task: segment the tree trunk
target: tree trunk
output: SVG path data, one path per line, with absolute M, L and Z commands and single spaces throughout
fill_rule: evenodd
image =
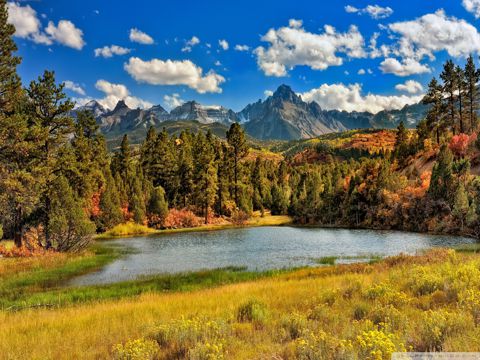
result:
M 460 129 L 460 133 L 464 133 L 463 118 L 462 100 L 462 97 L 460 93 L 459 96 L 459 111 Z
M 16 247 L 21 247 L 23 242 L 23 229 L 22 212 L 21 208 L 16 210 L 15 214 L 14 229 L 14 243 Z
M 208 217 L 209 211 L 208 213 L 209 207 L 207 203 L 205 206 L 205 223 L 207 226 L 208 222 Z
M 45 201 L 45 214 L 44 223 L 45 241 L 45 245 L 46 249 L 50 249 L 52 246 L 50 235 L 49 227 L 50 223 L 50 217 L 51 205 L 50 198 L 47 194 Z

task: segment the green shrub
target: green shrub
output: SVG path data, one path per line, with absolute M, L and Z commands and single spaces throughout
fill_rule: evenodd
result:
M 281 328 L 285 333 L 288 339 L 292 340 L 300 337 L 304 332 L 307 327 L 308 322 L 307 319 L 304 315 L 295 312 L 293 313 L 282 317 L 280 324 Z
M 262 323 L 265 321 L 267 314 L 267 310 L 265 304 L 256 300 L 251 300 L 246 303 L 240 306 L 237 311 L 237 320 L 240 322 L 249 322 Z
M 359 321 L 359 320 L 363 320 L 367 316 L 369 312 L 369 308 L 368 304 L 364 303 L 359 303 L 355 305 L 353 311 L 353 319 Z
M 327 257 L 322 257 L 316 260 L 316 261 L 318 264 L 327 265 L 335 265 L 335 263 L 337 259 L 337 257 L 333 256 L 325 256 Z

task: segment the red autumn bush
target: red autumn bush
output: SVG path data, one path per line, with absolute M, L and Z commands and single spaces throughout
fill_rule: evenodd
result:
M 476 139 L 477 139 L 477 135 L 474 133 L 469 136 L 469 135 L 462 133 L 457 135 L 453 136 L 449 144 L 450 151 L 451 150 L 454 154 L 454 155 L 458 157 L 462 157 L 466 155 L 470 144 L 475 143 Z
M 175 209 L 171 209 L 168 214 L 163 225 L 167 228 L 175 229 L 180 228 L 195 227 L 201 225 L 201 220 L 191 211 L 187 209 L 183 209 L 179 210 Z

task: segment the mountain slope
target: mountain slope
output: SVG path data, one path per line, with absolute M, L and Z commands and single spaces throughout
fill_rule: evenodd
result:
M 395 128 L 402 121 L 410 128 L 414 127 L 426 114 L 428 106 L 421 104 L 408 105 L 399 110 L 385 110 L 375 114 L 364 112 L 350 112 L 335 110 L 324 110 L 315 102 L 307 103 L 287 85 L 281 85 L 272 96 L 248 105 L 241 111 L 237 113 L 221 106 L 206 106 L 194 101 L 187 102 L 175 108 L 169 112 L 159 105 L 154 106 L 149 109 L 130 109 L 123 100 L 119 101 L 114 109 L 110 111 L 94 100 L 75 110 L 73 115 L 80 110 L 87 110 L 92 111 L 102 132 L 108 138 L 116 138 L 119 134 L 130 133 L 135 133 L 135 137 L 139 134 L 146 133 L 149 127 L 161 128 L 166 125 L 171 126 L 176 122 L 183 125 L 193 121 L 205 125 L 220 124 L 226 128 L 235 122 L 240 122 L 244 127 L 249 135 L 260 140 L 293 140 L 311 138 L 325 134 L 354 129 L 379 128 Z
M 328 118 L 323 116 L 322 111 L 316 103 L 306 103 L 286 85 L 281 85 L 275 93 L 264 101 L 259 101 L 253 104 L 249 105 L 239 113 L 238 118 L 243 120 L 246 131 L 252 135 L 260 139 L 278 139 L 287 140 L 312 137 L 331 132 L 341 131 L 346 129 L 342 124 L 332 117 Z

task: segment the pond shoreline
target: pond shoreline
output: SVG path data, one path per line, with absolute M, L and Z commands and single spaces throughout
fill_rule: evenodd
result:
M 204 232 L 224 230 L 231 229 L 250 228 L 268 226 L 295 226 L 292 217 L 280 215 L 273 215 L 271 216 L 250 218 L 247 223 L 243 225 L 230 223 L 218 224 L 212 224 L 202 225 L 195 227 L 172 229 L 167 229 L 159 230 L 148 228 L 149 230 L 142 233 L 115 235 L 109 235 L 108 232 L 96 235 L 94 240 L 109 240 L 121 238 L 128 238 L 144 236 L 150 237 L 166 234 L 188 233 L 193 232 Z
M 202 225 L 197 227 L 157 230 L 148 227 L 149 231 L 142 233 L 115 235 L 108 235 L 108 232 L 101 234 L 97 234 L 94 239 L 102 241 L 105 240 L 112 240 L 122 238 L 149 237 L 154 237 L 160 235 L 197 232 L 203 232 L 218 231 L 230 229 L 253 228 L 257 227 L 276 226 L 281 227 L 286 226 L 298 228 L 325 229 L 354 230 L 390 231 L 424 235 L 441 236 L 464 237 L 474 239 L 480 244 L 480 238 L 468 233 L 454 233 L 430 231 L 425 232 L 421 231 L 376 227 L 365 227 L 361 226 L 353 227 L 330 224 L 305 224 L 295 223 L 290 216 L 269 216 L 264 218 L 256 217 L 249 220 L 249 223 L 241 225 L 231 223 Z M 275 221 L 269 222 L 268 219 L 279 218 L 279 221 Z M 267 221 L 262 220 L 267 218 Z
M 129 249 L 128 255 L 105 267 L 101 271 L 78 279 L 71 284 L 81 285 L 98 284 L 128 280 L 132 280 L 140 276 L 156 274 L 171 274 L 232 266 L 246 266 L 249 271 L 258 271 L 310 266 L 316 266 L 320 262 L 333 259 L 342 260 L 365 259 L 366 261 L 401 254 L 415 254 L 430 248 L 451 248 L 475 243 L 475 239 L 459 236 L 426 234 L 388 230 L 354 229 L 295 226 L 280 226 L 264 226 L 228 227 L 199 231 L 195 228 L 188 231 L 164 232 L 142 236 L 114 238 L 108 241 L 108 245 L 121 248 Z

